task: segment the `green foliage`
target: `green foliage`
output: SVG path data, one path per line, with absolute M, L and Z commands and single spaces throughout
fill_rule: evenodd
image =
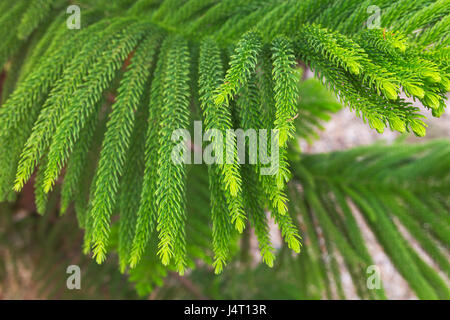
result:
M 240 221 L 244 215 L 241 195 L 234 191 L 230 191 L 241 187 L 241 175 L 238 164 L 233 163 L 215 164 L 208 167 L 208 173 L 210 181 L 211 197 L 211 210 L 213 234 L 213 248 L 215 255 L 215 259 L 214 266 L 217 273 L 221 272 L 229 256 L 229 243 L 232 231 L 231 226 L 228 216 L 232 216 L 232 219 Z M 224 104 L 216 105 L 213 100 L 215 94 L 214 90 L 219 86 L 222 76 L 222 62 L 220 56 L 220 51 L 216 43 L 210 39 L 206 39 L 202 44 L 200 49 L 199 66 L 199 90 L 202 112 L 205 126 L 205 130 L 214 129 L 220 130 L 223 136 L 226 135 L 226 130 L 232 129 L 232 123 L 231 114 L 228 107 Z M 211 136 L 211 143 L 216 154 L 223 154 L 223 146 Z M 227 150 L 235 150 L 236 141 L 230 139 L 226 145 Z M 236 155 L 233 151 L 233 157 L 235 160 Z
M 189 80 L 189 54 L 187 42 L 179 37 L 170 41 L 167 51 L 166 64 L 161 90 L 162 97 L 160 130 L 158 136 L 159 146 L 158 156 L 157 186 L 155 192 L 155 203 L 157 207 L 157 230 L 159 234 L 158 254 L 163 264 L 167 266 L 173 257 L 177 270 L 182 274 L 185 268 L 186 258 L 185 229 L 184 231 L 185 217 L 186 170 L 185 165 L 174 163 L 172 155 L 176 144 L 172 139 L 173 132 L 178 129 L 187 129 L 189 125 L 189 97 L 190 93 Z
M 445 142 L 394 149 L 385 147 L 363 148 L 335 154 L 299 157 L 298 137 L 312 142 L 321 123 L 340 107 L 318 82 L 301 78 L 307 67 L 341 101 L 379 133 L 388 128 L 402 133 L 411 132 L 420 137 L 426 135 L 425 117 L 413 103 L 417 99 L 436 117 L 442 116 L 450 83 L 448 1 L 267 0 L 259 1 L 216 0 L 114 1 L 114 6 L 103 0 L 81 0 L 82 30 L 67 30 L 64 14 L 68 0 L 13 1 L 9 0 L 0 3 L 0 63 L 8 77 L 3 87 L 0 114 L 0 149 L 0 183 L 0 201 L 11 200 L 34 175 L 37 210 L 44 214 L 53 189 L 59 189 L 62 172 L 61 208 L 64 213 L 73 201 L 79 225 L 85 230 L 84 247 L 101 264 L 110 250 L 118 250 L 121 272 L 128 267 L 142 294 L 159 284 L 169 269 L 182 274 L 200 258 L 220 273 L 236 257 L 236 239 L 247 240 L 253 227 L 264 263 L 273 267 L 276 255 L 285 258 L 305 272 L 300 278 L 313 282 L 312 289 L 301 282 L 301 298 L 331 296 L 331 279 L 340 297 L 344 297 L 336 257 L 341 254 L 361 297 L 384 298 L 383 291 L 368 292 L 361 281 L 366 267 L 372 263 L 348 201 L 356 205 L 398 269 L 420 298 L 448 298 L 448 288 L 402 236 L 393 218 L 400 220 L 446 273 L 449 265 L 433 241 L 448 247 L 448 196 L 441 184 L 448 186 L 448 146 Z M 226 137 L 224 147 L 211 136 L 212 154 L 224 154 L 234 161 L 198 168 L 172 162 L 172 152 L 179 142 L 171 139 L 176 129 L 190 129 L 191 119 L 201 119 L 205 130 L 216 129 Z M 268 149 L 281 160 L 277 175 L 261 176 L 261 159 L 254 164 L 239 164 L 236 137 L 227 131 L 236 128 L 278 130 L 279 155 Z M 268 212 L 279 228 L 288 248 L 298 253 L 303 246 L 306 251 L 294 256 L 288 251 L 277 252 L 270 239 Z M 380 28 L 367 29 L 368 5 L 376 5 L 383 9 Z M 421 232 L 421 224 L 429 225 L 433 240 Z M 325 260 L 319 236 L 325 238 L 325 249 L 331 259 Z M 154 267 L 155 277 L 145 275 L 146 263 Z M 418 178 L 426 190 L 416 190 Z M 189 145 L 194 151 L 201 146 Z
M 151 51 L 149 49 L 154 48 L 157 38 L 153 37 L 147 37 L 139 46 L 130 62 L 130 66 L 120 84 L 118 91 L 117 99 L 112 106 L 112 110 L 108 121 L 97 171 L 96 183 L 89 215 L 92 220 L 93 227 L 91 236 L 94 248 L 94 255 L 99 263 L 105 259 L 105 255 L 109 231 L 110 217 L 115 207 L 116 196 L 119 188 L 119 179 L 123 173 L 127 151 L 129 147 L 135 119 L 135 114 L 141 101 L 146 80 L 149 76 L 154 57 L 155 50 Z
M 165 63 L 167 51 L 170 42 L 166 39 L 161 46 L 159 57 L 154 73 L 151 86 L 150 93 L 148 129 L 146 134 L 145 147 L 145 168 L 139 207 L 137 214 L 136 230 L 132 245 L 132 250 L 130 254 L 130 266 L 135 267 L 138 263 L 145 250 L 150 237 L 156 225 L 157 209 L 154 205 L 155 193 L 157 182 L 158 154 L 158 124 L 161 118 L 162 100 L 162 96 L 161 92 L 165 73 Z

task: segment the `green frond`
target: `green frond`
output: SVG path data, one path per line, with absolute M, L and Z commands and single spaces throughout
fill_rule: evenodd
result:
M 201 33 L 204 27 L 213 25 L 229 16 L 231 12 L 235 11 L 241 2 L 242 1 L 236 0 L 223 0 L 225 1 L 216 2 L 205 11 L 202 16 L 194 21 L 189 25 L 188 32 L 192 34 Z
M 48 166 L 46 171 L 45 186 L 46 193 L 51 189 L 61 169 L 67 160 L 68 156 L 79 136 L 80 131 L 84 127 L 86 119 L 95 111 L 95 107 L 101 98 L 103 92 L 106 88 L 113 80 L 116 73 L 120 68 L 127 57 L 150 27 L 142 23 L 136 23 L 116 34 L 116 37 L 109 43 L 107 48 L 90 69 L 85 81 L 86 82 L 81 90 L 77 90 L 75 94 L 71 97 L 69 106 L 61 116 L 60 123 L 54 134 L 52 142 L 50 145 Z
M 222 186 L 223 182 L 220 178 L 220 174 L 217 174 L 217 169 L 213 167 L 208 167 L 209 177 L 209 182 L 211 193 L 211 210 L 213 247 L 214 255 L 214 261 L 213 265 L 217 274 L 221 273 L 230 256 L 230 244 L 233 228 L 229 216 L 229 210 L 227 206 L 227 202 L 224 195 Z
M 205 131 L 213 129 L 219 130 L 222 135 L 222 143 L 225 138 L 224 148 L 220 141 L 214 141 L 215 137 L 210 137 L 213 148 L 214 154 L 219 157 L 217 166 L 223 181 L 225 197 L 229 208 L 231 219 L 238 231 L 241 233 L 244 227 L 245 214 L 243 210 L 241 190 L 242 180 L 239 165 L 236 161 L 228 162 L 227 160 L 229 156 L 232 160 L 237 160 L 236 137 L 228 132 L 233 129 L 232 117 L 230 109 L 226 104 L 215 104 L 214 99 L 216 90 L 220 86 L 223 72 L 222 69 L 222 62 L 220 56 L 220 52 L 214 41 L 207 39 L 203 43 L 200 49 L 199 72 L 199 90 L 201 106 L 205 125 Z
M 157 217 L 157 211 L 155 193 L 157 185 L 158 151 L 159 147 L 158 138 L 159 127 L 158 124 L 161 118 L 161 113 L 163 104 L 162 95 L 162 90 L 164 83 L 164 78 L 167 56 L 167 52 L 171 41 L 167 38 L 162 44 L 160 50 L 157 63 L 151 83 L 150 94 L 149 111 L 148 128 L 145 141 L 145 169 L 143 179 L 142 192 L 141 190 L 139 209 L 137 212 L 137 219 L 130 257 L 129 263 L 132 269 L 137 265 L 145 251 L 151 235 L 155 228 Z
M 175 24 L 184 21 L 189 18 L 193 15 L 200 11 L 202 11 L 209 6 L 215 2 L 215 0 L 186 0 L 181 6 L 177 6 L 174 13 L 165 17 L 167 21 L 171 24 Z
M 45 176 L 44 175 L 46 167 L 47 162 L 47 158 L 44 158 L 39 167 L 36 173 L 34 187 L 35 185 L 35 199 L 37 211 L 40 215 L 44 214 L 46 210 L 48 198 L 48 194 L 44 192 L 44 189 L 43 184 Z
M 110 219 L 116 204 L 116 196 L 119 190 L 119 179 L 123 174 L 127 151 L 129 147 L 135 120 L 135 114 L 144 93 L 146 79 L 150 76 L 150 72 L 154 59 L 158 36 L 147 36 L 137 48 L 126 71 L 119 87 L 116 101 L 112 106 L 112 111 L 109 118 L 98 165 L 96 182 L 89 215 L 93 217 L 93 229 L 92 234 L 93 252 L 97 262 L 101 263 L 105 258 L 106 249 L 109 232 Z
M 260 195 L 263 194 L 260 182 L 254 178 L 255 173 L 252 167 L 245 165 L 243 169 L 245 179 L 245 183 L 244 185 L 247 191 L 245 199 L 246 208 L 249 215 L 249 219 L 255 230 L 255 233 L 258 240 L 260 253 L 263 262 L 270 267 L 273 266 L 275 258 L 274 249 L 271 242 L 268 221 L 264 207 L 264 202 Z
M 437 0 L 439 1 L 432 2 L 429 6 L 425 6 L 416 11 L 413 15 L 407 19 L 399 20 L 395 25 L 399 30 L 406 34 L 412 33 L 414 31 L 422 29 L 420 28 L 425 28 L 435 24 L 441 19 L 450 14 L 450 11 L 447 0 Z
M 450 40 L 450 36 L 448 30 L 450 24 L 450 20 L 449 15 L 446 15 L 434 25 L 422 31 L 417 37 L 417 42 L 422 45 L 433 45 L 439 48 L 448 48 Z
M 291 45 L 287 39 L 283 38 L 278 38 L 274 40 L 272 49 L 273 68 L 274 95 L 276 112 L 276 116 L 274 129 L 279 131 L 279 144 L 281 148 L 285 147 L 288 140 L 289 139 L 293 138 L 294 127 L 293 120 L 297 113 L 298 89 L 298 76 L 296 75 L 295 64 L 296 64 L 295 59 Z
M 258 55 L 261 49 L 261 41 L 258 34 L 250 32 L 244 35 L 244 36 L 238 43 L 233 56 L 230 62 L 230 67 L 227 71 L 224 81 L 217 90 L 214 100 L 215 104 L 218 105 L 224 103 L 228 104 L 229 100 L 234 96 L 240 88 L 246 84 L 256 67 Z
M 82 132 L 79 139 L 75 145 L 71 156 L 68 162 L 61 191 L 61 212 L 65 214 L 71 202 L 74 198 L 82 182 L 83 172 L 86 168 L 88 160 L 88 154 L 94 144 L 94 137 L 99 124 L 99 115 L 95 113 L 88 119 L 86 127 Z M 84 226 L 84 222 L 79 220 L 80 226 Z
M 17 32 L 19 39 L 26 39 L 36 28 L 42 21 L 48 17 L 55 2 L 55 0 L 36 0 L 29 3 L 26 10 L 23 15 L 19 24 Z
M 189 53 L 187 43 L 183 40 L 176 38 L 171 41 L 167 54 L 167 63 L 162 84 L 163 94 L 161 115 L 160 130 L 158 135 L 159 145 L 158 155 L 157 186 L 155 193 L 157 209 L 157 229 L 159 237 L 158 254 L 163 264 L 168 265 L 171 260 L 175 263 L 178 272 L 183 273 L 186 266 L 186 249 L 184 225 L 185 221 L 185 207 L 186 169 L 184 164 L 174 163 L 172 154 L 177 141 L 172 140 L 173 130 L 182 129 L 188 129 L 189 123 L 189 88 Z M 185 145 L 174 157 L 180 157 L 184 151 Z
M 230 226 L 232 221 L 241 222 L 244 215 L 241 194 L 232 194 L 230 191 L 241 187 L 241 174 L 237 165 L 226 163 L 221 164 L 212 164 L 208 169 L 210 179 L 211 201 L 211 214 L 213 226 L 213 248 L 215 255 L 215 260 L 214 264 L 216 273 L 220 273 L 226 263 L 229 256 L 229 242 L 231 234 Z M 231 114 L 228 108 L 223 104 L 215 105 L 213 101 L 215 90 L 220 84 L 221 79 L 223 75 L 220 52 L 215 42 L 210 39 L 206 39 L 202 44 L 200 49 L 199 66 L 199 90 L 202 112 L 205 126 L 205 130 L 215 129 L 219 130 L 223 137 L 226 135 L 226 131 L 232 129 L 232 123 Z M 221 161 L 224 162 L 224 152 L 228 152 L 230 144 L 226 145 L 226 151 L 220 143 L 211 136 L 214 154 L 219 155 L 223 155 Z M 234 152 L 236 141 L 231 141 L 231 147 Z
M 74 58 L 72 62 L 64 71 L 62 77 L 51 91 L 41 111 L 32 133 L 28 140 L 23 152 L 19 163 L 15 186 L 15 190 L 20 191 L 23 186 L 32 174 L 41 154 L 51 144 L 51 138 L 60 122 L 63 114 L 68 109 L 69 103 L 67 97 L 71 97 L 81 84 L 89 69 L 93 64 L 96 58 L 96 54 L 99 54 L 104 46 L 111 40 L 111 36 L 103 39 L 104 35 L 100 30 L 106 25 L 102 24 L 92 30 L 96 35 L 83 45 L 83 49 Z M 119 30 L 125 26 L 125 20 L 106 29 L 108 33 Z
M 77 46 L 83 43 L 88 39 L 91 31 L 98 30 L 102 23 L 94 25 L 92 29 L 85 29 L 76 33 L 69 33 L 67 29 L 61 26 L 57 35 L 52 42 L 47 52 L 41 59 L 41 61 L 33 72 L 22 82 L 0 110 L 1 135 L 17 128 L 31 110 L 42 99 L 47 95 L 52 85 L 58 78 L 63 70 L 68 64 L 77 51 Z M 60 42 L 64 40 L 64 43 Z
M 120 188 L 118 202 L 118 209 L 120 213 L 119 226 L 118 248 L 120 271 L 124 272 L 129 261 L 135 233 L 135 228 L 138 216 L 137 214 L 139 209 L 145 163 L 145 144 L 141 143 L 145 140 L 148 124 L 148 120 L 146 116 L 148 103 L 148 99 L 143 99 L 136 117 L 136 122 L 133 133 L 131 137 L 131 142 L 125 163 L 123 176 L 120 182 Z

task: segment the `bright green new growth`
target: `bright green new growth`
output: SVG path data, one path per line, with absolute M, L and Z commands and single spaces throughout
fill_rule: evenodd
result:
M 276 106 L 276 112 L 275 129 L 279 131 L 279 144 L 281 147 L 285 147 L 289 138 L 294 138 L 294 128 L 293 121 L 297 111 L 296 106 L 298 100 L 297 85 L 298 77 L 295 73 L 295 58 L 290 43 L 287 39 L 279 38 L 274 41 L 272 50 L 273 54 L 274 67 L 273 72 L 275 97 L 274 97 L 277 102 Z
M 93 220 L 92 240 L 94 256 L 99 263 L 105 259 L 109 231 L 110 217 L 115 206 L 116 195 L 119 188 L 119 179 L 123 172 L 127 151 L 129 147 L 135 119 L 135 115 L 144 93 L 145 79 L 149 77 L 154 58 L 156 41 L 155 37 L 148 36 L 139 45 L 130 62 L 130 66 L 120 84 L 116 101 L 112 106 L 112 111 L 109 118 L 98 166 L 94 196 L 89 214 Z
M 167 50 L 166 65 L 163 75 L 161 91 L 162 97 L 160 130 L 158 138 L 160 146 L 158 153 L 158 159 L 157 186 L 155 192 L 155 203 L 157 207 L 157 230 L 159 234 L 158 254 L 163 264 L 167 266 L 173 258 L 177 271 L 183 273 L 186 265 L 185 230 L 184 231 L 185 215 L 186 168 L 183 164 L 175 163 L 173 155 L 177 141 L 173 141 L 173 132 L 178 129 L 187 129 L 189 125 L 189 97 L 190 93 L 189 80 L 189 63 L 190 59 L 187 42 L 179 38 L 172 39 Z M 180 149 L 180 153 L 185 152 Z
M 244 35 L 244 36 L 237 45 L 235 50 L 235 54 L 231 57 L 230 66 L 225 77 L 224 82 L 217 90 L 216 96 L 214 99 L 215 104 L 218 105 L 224 103 L 228 104 L 230 99 L 240 88 L 246 84 L 254 71 L 256 67 L 258 55 L 261 49 L 260 36 L 256 33 L 251 32 Z
M 200 49 L 199 64 L 199 90 L 201 105 L 205 126 L 205 130 L 215 129 L 220 131 L 225 140 L 224 146 L 217 141 L 214 141 L 214 137 L 210 138 L 213 145 L 213 150 L 216 155 L 221 155 L 222 158 L 214 169 L 218 174 L 224 176 L 219 185 L 222 185 L 224 195 L 235 228 L 241 233 L 245 225 L 245 214 L 243 210 L 242 199 L 242 181 L 240 167 L 237 161 L 236 139 L 234 135 L 228 135 L 227 130 L 233 129 L 232 118 L 230 107 L 225 103 L 216 104 L 214 100 L 216 96 L 215 90 L 219 87 L 223 76 L 222 65 L 222 61 L 220 57 L 220 51 L 216 43 L 210 39 L 206 39 L 202 44 Z M 226 161 L 228 156 L 235 161 L 230 162 Z
M 448 245 L 448 194 L 442 186 L 448 186 L 448 145 L 442 142 L 396 152 L 378 147 L 317 156 L 300 155 L 296 139 L 314 140 L 321 121 L 340 108 L 319 83 L 301 79 L 307 67 L 341 101 L 379 133 L 388 128 L 402 133 L 411 132 L 422 138 L 426 133 L 424 117 L 412 101 L 420 101 L 436 118 L 443 114 L 450 85 L 448 1 L 264 0 L 260 1 L 216 0 L 119 1 L 107 6 L 107 1 L 78 0 L 82 13 L 82 30 L 67 30 L 64 14 L 69 0 L 16 1 L 6 0 L 0 3 L 0 64 L 6 73 L 0 114 L 0 201 L 10 200 L 34 178 L 37 212 L 45 213 L 50 192 L 61 185 L 61 212 L 69 211 L 73 202 L 79 224 L 85 231 L 84 252 L 91 252 L 100 264 L 111 250 L 118 252 L 121 272 L 131 266 L 131 276 L 142 283 L 147 265 L 156 272 L 147 287 L 153 287 L 170 269 L 182 273 L 200 259 L 220 273 L 236 260 L 236 240 L 247 241 L 255 233 L 263 263 L 273 267 L 281 256 L 300 266 L 304 297 L 318 296 L 312 290 L 331 296 L 331 280 L 342 298 L 343 293 L 335 254 L 342 256 L 361 297 L 384 298 L 383 291 L 368 292 L 361 280 L 371 260 L 348 200 L 356 205 L 404 278 L 421 298 L 448 297 L 448 289 L 401 235 L 391 216 L 395 216 L 448 275 L 448 263 L 434 240 Z M 171 140 L 175 129 L 191 129 L 192 120 L 202 119 L 203 130 L 216 129 L 224 136 L 224 145 L 212 138 L 210 152 L 231 158 L 235 162 L 204 166 L 173 163 L 173 152 L 182 140 Z M 260 175 L 264 164 L 238 164 L 236 137 L 226 132 L 236 128 L 278 130 L 279 170 L 273 175 Z M 380 28 L 367 29 L 367 6 L 378 5 L 383 11 Z M 287 245 L 276 249 L 270 237 L 270 216 Z M 416 177 L 422 179 L 426 190 L 421 195 L 412 182 Z M 432 236 L 421 232 L 424 224 L 429 225 Z M 197 153 L 201 147 L 189 142 L 188 147 Z M 400 188 L 388 188 L 392 179 Z M 284 247 L 300 253 L 298 258 Z
M 226 163 L 209 166 L 208 170 L 211 193 L 211 209 L 213 236 L 214 265 L 216 273 L 220 273 L 229 257 L 229 245 L 231 234 L 231 222 L 228 217 L 231 216 L 233 220 L 240 224 L 235 227 L 242 232 L 244 225 L 244 213 L 241 194 L 236 192 L 241 192 L 241 176 L 238 164 L 232 163 Z M 215 90 L 220 84 L 223 74 L 222 61 L 220 57 L 220 50 L 215 42 L 210 39 L 205 39 L 200 47 L 199 60 L 199 90 L 202 113 L 205 125 L 205 130 L 214 129 L 220 130 L 224 137 L 227 129 L 233 129 L 232 125 L 231 112 L 225 103 L 216 105 L 213 100 L 215 94 Z M 235 148 L 236 142 L 234 139 L 225 145 L 225 149 L 221 144 L 212 137 L 213 151 L 217 154 L 222 154 L 228 150 L 233 150 L 232 156 L 236 160 Z M 231 190 L 238 188 L 233 194 Z M 224 182 L 228 180 L 228 184 Z

